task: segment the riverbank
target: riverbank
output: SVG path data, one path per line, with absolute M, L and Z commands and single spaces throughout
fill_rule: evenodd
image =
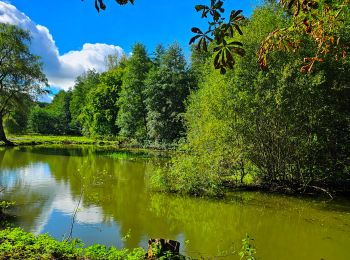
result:
M 61 241 L 58 241 L 46 234 L 42 235 L 36 236 L 19 228 L 11 228 L 0 231 L 0 259 L 69 259 L 84 260 L 89 259 L 93 260 L 106 259 L 129 259 L 131 260 L 144 259 L 146 253 L 144 249 L 138 248 L 132 250 L 124 249 L 118 249 L 114 247 L 109 247 L 101 245 L 96 245 L 85 247 L 83 243 L 78 240 L 74 239 L 70 241 L 65 240 Z
M 185 253 L 198 259 L 198 252 L 205 256 L 216 256 L 218 251 L 218 244 L 212 241 L 219 241 L 221 250 L 229 250 L 233 244 L 235 252 L 241 249 L 240 242 L 247 233 L 255 239 L 259 257 L 266 259 L 345 259 L 347 249 L 343 245 L 350 242 L 349 217 L 349 202 L 335 200 L 328 203 L 319 200 L 298 198 L 276 194 L 255 192 L 245 193 L 235 193 L 222 199 L 210 199 L 151 192 L 149 188 L 149 177 L 161 162 L 156 158 L 150 160 L 122 158 L 113 159 L 100 152 L 100 146 L 79 146 L 69 145 L 63 146 L 50 145 L 46 146 L 17 147 L 8 149 L 4 148 L 0 149 L 1 165 L 0 169 L 1 183 L 6 189 L 2 194 L 2 200 L 16 201 L 16 205 L 6 212 L 16 216 L 15 222 L 25 230 L 30 230 L 36 233 L 47 233 L 60 241 L 69 234 L 73 214 L 79 204 L 75 220 L 73 236 L 81 239 L 87 245 L 98 244 L 130 249 L 140 247 L 147 248 L 148 238 L 167 238 L 179 241 Z M 286 255 L 286 251 L 294 253 Z
M 99 260 L 103 259 L 124 260 L 161 259 L 174 260 L 191 260 L 193 258 L 169 251 L 165 251 L 166 247 L 162 247 L 160 242 L 154 241 L 148 251 L 140 247 L 132 249 L 120 249 L 97 244 L 87 247 L 78 239 L 66 239 L 59 241 L 47 234 L 43 234 L 36 236 L 33 233 L 27 232 L 20 228 L 7 228 L 0 231 L 0 259 L 48 259 L 77 260 Z M 242 259 L 246 259 L 255 260 L 256 250 L 252 244 L 253 240 L 247 235 L 242 241 L 242 248 L 238 253 L 234 251 L 230 252 L 230 256 L 238 256 Z M 205 259 L 203 256 L 201 259 Z
M 314 186 L 301 189 L 279 185 L 266 186 L 254 181 L 254 176 L 248 172 L 241 181 L 238 176 L 233 176 L 229 175 L 218 178 L 210 178 L 214 176 L 203 176 L 206 178 L 196 178 L 199 176 L 192 176 L 186 171 L 178 176 L 173 176 L 176 180 L 177 185 L 179 186 L 179 179 L 184 179 L 185 183 L 183 185 L 189 190 L 185 190 L 180 186 L 178 190 L 169 184 L 169 175 L 160 174 L 162 171 L 158 171 L 152 176 L 152 188 L 157 191 L 181 193 L 188 194 L 193 196 L 216 197 L 223 197 L 228 193 L 236 191 L 259 191 L 300 196 L 301 195 L 310 196 L 323 196 L 328 200 L 337 195 L 349 197 L 349 190 L 344 190 L 333 188 L 328 190 Z M 10 135 L 9 140 L 13 142 L 16 146 L 33 146 L 64 147 L 91 146 L 98 147 L 102 149 L 108 149 L 108 156 L 117 159 L 129 157 L 129 155 L 135 155 L 143 157 L 163 156 L 168 157 L 175 151 L 169 147 L 168 149 L 151 146 L 142 146 L 134 140 L 128 140 L 124 138 L 118 137 L 112 139 L 100 138 L 92 138 L 81 136 L 65 136 L 43 135 L 36 135 Z M 4 144 L 0 143 L 0 147 L 4 147 Z M 169 172 L 170 168 L 165 170 Z M 192 186 L 197 187 L 194 190 Z
M 90 138 L 82 136 L 65 136 L 43 135 L 13 135 L 7 138 L 17 146 L 41 145 L 60 144 L 66 145 L 70 144 L 83 145 L 101 145 L 120 146 L 123 140 L 120 139 L 110 140 L 94 138 Z M 1 146 L 5 145 L 0 143 Z
M 106 147 L 119 150 L 122 149 L 133 151 L 137 151 L 145 153 L 151 153 L 164 152 L 168 153 L 174 151 L 174 147 L 169 147 L 153 145 L 142 145 L 133 139 L 129 139 L 121 137 L 109 138 L 91 138 L 83 136 L 68 136 L 46 135 L 39 135 L 34 134 L 30 135 L 10 135 L 8 140 L 14 143 L 14 146 L 42 146 L 49 145 L 47 146 L 56 145 L 90 145 L 102 147 Z M 0 147 L 6 147 L 5 143 L 0 141 Z

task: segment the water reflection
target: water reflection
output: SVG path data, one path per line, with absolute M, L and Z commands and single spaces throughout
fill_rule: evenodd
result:
M 73 149 L 35 147 L 29 148 L 0 149 L 0 185 L 6 187 L 5 198 L 16 201 L 17 205 L 13 212 L 17 215 L 16 224 L 35 233 L 48 233 L 60 240 L 69 233 L 72 215 L 82 193 L 82 201 L 76 216 L 73 235 L 82 239 L 86 244 L 99 243 L 121 247 L 130 247 L 145 246 L 149 237 L 162 237 L 180 240 L 184 246 L 185 239 L 190 241 L 184 248 L 188 254 L 194 255 L 198 252 L 205 256 L 214 255 L 229 248 L 234 241 L 236 250 L 240 248 L 239 241 L 248 233 L 255 238 L 259 256 L 264 259 L 349 259 L 350 252 L 347 246 L 350 242 L 350 207 L 348 203 L 333 204 L 255 193 L 236 194 L 226 201 L 221 201 L 187 198 L 161 194 L 152 194 L 147 189 L 147 172 L 153 171 L 153 161 L 141 159 L 128 160 L 124 159 L 112 159 L 102 155 L 100 150 L 90 147 Z M 124 242 L 123 237 L 130 231 L 132 236 Z M 339 211 L 331 210 L 332 206 L 343 209 Z

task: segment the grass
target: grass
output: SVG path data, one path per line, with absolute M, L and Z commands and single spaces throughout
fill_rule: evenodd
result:
M 40 135 L 10 135 L 8 139 L 13 142 L 17 145 L 21 146 L 28 145 L 34 145 L 57 144 L 72 144 L 101 145 L 108 145 L 119 146 L 122 141 L 118 139 L 112 140 L 105 140 L 94 138 L 90 138 L 82 136 L 62 136 Z

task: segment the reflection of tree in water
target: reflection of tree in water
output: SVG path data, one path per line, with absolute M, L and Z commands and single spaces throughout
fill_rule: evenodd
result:
M 52 188 L 56 186 L 51 182 L 46 183 L 38 189 L 41 183 L 36 183 L 36 185 L 32 185 L 28 182 L 28 178 L 36 182 L 36 177 L 40 174 L 44 174 L 44 169 L 40 163 L 37 163 L 38 168 L 34 166 L 36 160 L 32 160 L 31 156 L 27 153 L 18 152 L 18 149 L 14 148 L 8 149 L 0 150 L 1 165 L 0 172 L 0 185 L 5 188 L 5 190 L 1 199 L 17 202 L 15 206 L 11 208 L 10 213 L 11 214 L 18 217 L 14 218 L 14 224 L 19 226 L 26 227 L 27 230 L 31 231 L 35 231 L 39 220 L 52 203 L 54 199 L 54 193 L 52 193 Z M 31 173 L 30 169 L 34 170 L 41 169 L 41 172 Z
M 41 211 L 47 210 L 46 203 L 52 203 L 53 190 L 55 186 L 63 183 L 67 185 L 74 201 L 78 201 L 83 187 L 84 192 L 83 201 L 83 206 L 87 207 L 96 205 L 102 208 L 104 222 L 110 223 L 111 216 L 119 224 L 121 231 L 120 237 L 125 236 L 131 228 L 131 239 L 127 240 L 126 246 L 131 247 L 138 246 L 142 240 L 148 239 L 148 230 L 152 230 L 154 226 L 161 225 L 165 230 L 168 225 L 165 220 L 157 219 L 157 225 L 150 225 L 149 221 L 154 219 L 152 213 L 148 210 L 149 200 L 149 195 L 145 187 L 145 170 L 151 166 L 149 161 L 142 159 L 127 160 L 129 159 L 114 160 L 104 156 L 96 156 L 93 150 L 88 149 L 83 151 L 73 153 L 79 156 L 67 156 L 67 152 L 57 152 L 61 155 L 54 155 L 58 148 L 52 149 L 38 147 L 34 148 L 22 149 L 12 149 L 4 151 L 1 155 L 5 158 L 6 163 L 1 165 L 1 169 L 5 170 L 28 167 L 29 165 L 41 163 L 48 166 L 49 173 L 55 181 L 48 189 L 48 191 L 44 191 L 42 187 L 36 190 L 39 199 L 32 197 L 33 201 L 40 201 L 41 203 L 33 203 L 32 207 L 36 206 L 36 210 L 30 209 L 32 213 L 27 216 L 27 222 L 30 219 L 37 219 Z M 20 200 L 26 194 L 25 189 L 25 184 L 18 182 L 13 190 L 16 190 L 16 200 Z M 48 155 L 45 154 L 45 149 L 49 150 Z M 27 201 L 31 201 L 29 196 Z
M 6 185 L 10 171 L 14 173 L 19 169 L 26 169 L 27 179 L 31 176 L 34 184 L 27 183 L 17 176 L 11 187 L 11 198 L 18 202 L 18 215 L 21 211 L 24 217 L 18 218 L 18 223 L 29 227 L 33 230 L 38 230 L 37 221 L 49 211 L 60 192 L 66 192 L 62 195 L 69 196 L 70 203 L 78 202 L 82 187 L 84 191 L 82 207 L 97 206 L 101 209 L 103 223 L 110 224 L 111 218 L 120 226 L 120 234 L 110 239 L 119 239 L 127 234 L 131 229 L 131 237 L 124 245 L 128 247 L 137 247 L 141 242 L 145 243 L 148 238 L 160 237 L 191 241 L 186 250 L 214 254 L 219 250 L 228 249 L 234 240 L 237 249 L 239 249 L 241 239 L 248 233 L 255 238 L 259 254 L 263 258 L 271 258 L 268 252 L 273 252 L 278 260 L 285 255 L 285 245 L 299 249 L 293 259 L 315 259 L 319 257 L 308 248 L 317 248 L 326 256 L 341 256 L 342 246 L 350 241 L 350 227 L 343 224 L 349 222 L 349 215 L 341 215 L 315 207 L 314 202 L 255 193 L 247 193 L 230 198 L 233 201 L 223 201 L 209 200 L 150 193 L 146 186 L 147 173 L 152 171 L 153 162 L 149 160 L 112 159 L 104 156 L 96 155 L 95 150 L 89 149 L 71 152 L 76 155 L 67 156 L 67 152 L 62 152 L 55 156 L 51 149 L 46 156 L 44 147 L 38 150 L 30 148 L 28 152 L 24 149 L 0 149 L 0 184 Z M 48 174 L 47 183 L 41 184 L 36 182 L 37 173 L 31 167 L 43 165 L 42 174 Z M 328 240 L 323 237 L 337 237 L 337 244 L 331 248 Z M 314 216 L 311 221 L 309 216 Z
M 15 186 L 16 192 L 10 194 L 9 200 L 16 202 L 15 206 L 10 210 L 10 214 L 15 216 L 13 225 L 18 226 L 25 227 L 29 231 L 36 232 L 37 228 L 39 224 L 38 221 L 45 212 L 50 206 L 54 198 L 48 193 L 50 192 L 42 193 L 42 191 L 38 191 L 26 189 L 21 189 L 21 185 Z

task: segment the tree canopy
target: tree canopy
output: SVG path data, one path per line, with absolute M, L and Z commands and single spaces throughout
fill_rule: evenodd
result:
M 28 32 L 13 25 L 1 23 L 0 26 L 0 140 L 7 144 L 11 144 L 11 142 L 7 140 L 4 130 L 3 123 L 5 117 L 14 110 L 26 106 L 27 101 L 34 98 L 38 95 L 45 92 L 45 88 L 47 81 L 45 76 L 42 71 L 42 65 L 38 56 L 33 55 L 29 50 L 30 36 Z
M 277 28 L 285 28 L 289 26 L 294 17 L 285 15 L 285 10 L 273 3 L 256 8 L 250 20 L 241 28 L 247 32 L 238 39 L 245 45 L 246 55 L 237 61 L 234 70 L 227 71 L 226 75 L 220 75 L 213 67 L 211 57 L 205 62 L 194 62 L 192 66 L 198 66 L 195 71 L 201 71 L 199 89 L 190 95 L 184 116 L 187 130 L 186 139 L 167 169 L 159 176 L 154 177 L 154 181 L 167 190 L 195 195 L 221 195 L 224 187 L 241 183 L 253 183 L 268 189 L 292 192 L 349 190 L 350 184 L 349 160 L 350 148 L 349 138 L 350 124 L 350 95 L 349 88 L 350 66 L 349 59 L 328 59 L 314 67 L 312 73 L 302 73 L 303 57 L 308 57 L 314 53 L 315 47 L 313 39 L 306 37 L 304 41 L 305 47 L 294 53 L 279 49 L 269 54 L 270 62 L 268 71 L 261 70 L 256 63 L 256 52 L 267 35 Z M 339 30 L 347 28 L 350 16 L 348 16 Z M 203 59 L 194 51 L 194 61 Z M 348 40 L 348 35 L 343 33 L 344 40 Z

